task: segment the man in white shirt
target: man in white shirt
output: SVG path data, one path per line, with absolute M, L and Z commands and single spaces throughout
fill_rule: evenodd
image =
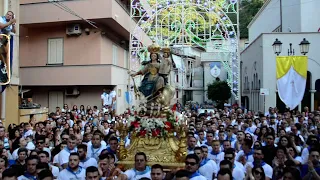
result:
M 218 140 L 214 140 L 212 144 L 212 148 L 213 148 L 211 152 L 209 152 L 208 157 L 209 158 L 215 162 L 216 162 L 217 165 L 221 164 L 220 163 L 224 158 L 224 152 L 221 152 L 220 146 L 220 142 Z
M 185 169 L 191 173 L 191 175 L 189 177 L 190 180 L 208 180 L 198 172 L 200 163 L 200 160 L 198 156 L 194 154 L 190 154 L 188 155 L 187 156 L 185 162 Z
M 20 147 L 14 150 L 12 154 L 13 160 L 16 160 L 18 157 L 18 150 L 21 148 L 26 148 L 27 143 L 24 137 L 21 137 L 19 140 L 19 145 Z
M 210 180 L 214 178 L 218 171 L 217 164 L 212 160 L 206 157 L 205 159 L 202 147 L 196 147 L 194 150 L 194 154 L 195 154 L 199 157 L 200 161 L 199 173 L 205 177 L 206 179 L 210 179 Z
M 80 159 L 79 158 L 79 154 L 75 152 L 71 153 L 70 154 L 68 163 L 68 167 L 60 172 L 59 177 L 58 175 L 58 180 L 74 179 L 81 180 L 85 180 L 86 174 L 85 169 L 79 166 Z
M 231 162 L 233 167 L 232 170 L 232 176 L 236 178 L 237 179 L 241 180 L 245 178 L 245 171 L 244 166 L 240 163 L 236 161 L 235 160 L 235 150 L 232 148 L 228 148 L 230 149 L 226 149 L 225 152 L 224 159 L 229 161 Z
M 50 149 L 45 147 L 45 142 L 46 136 L 42 135 L 39 135 L 36 139 L 36 150 L 39 151 L 44 151 L 48 152 L 49 156 L 49 159 L 51 159 L 51 151 Z
M 151 179 L 154 180 L 163 180 L 165 177 L 165 173 L 163 172 L 163 168 L 160 164 L 156 164 L 152 166 L 151 169 Z
M 66 168 L 68 164 L 68 160 L 70 155 L 70 153 L 77 152 L 76 143 L 76 137 L 74 135 L 70 135 L 68 140 L 67 143 L 67 148 L 66 146 L 63 150 L 62 149 L 59 153 L 58 159 L 59 163 L 62 168 Z
M 195 152 L 193 151 L 197 144 L 197 142 L 196 138 L 191 136 L 191 137 L 188 138 L 188 143 L 187 154 L 192 154 Z
M 9 34 L 11 32 L 15 33 L 16 32 L 15 27 L 16 20 L 14 16 L 14 13 L 12 11 L 8 11 L 5 16 L 0 17 L 0 34 Z
M 135 155 L 135 164 L 133 169 L 126 170 L 123 174 L 119 175 L 118 180 L 138 180 L 142 178 L 151 178 L 151 169 L 150 167 L 146 165 L 147 159 L 146 155 L 144 152 L 140 152 Z
M 252 147 L 253 141 L 249 139 L 246 139 L 242 142 L 244 142 L 242 146 L 242 150 L 239 151 L 236 156 L 236 161 L 237 161 L 243 164 L 244 165 L 248 162 L 253 162 L 254 160 L 253 155 L 253 151 L 251 147 Z
M 39 155 L 40 162 L 45 163 L 47 163 L 49 165 L 49 169 L 52 173 L 55 179 L 56 178 L 57 178 L 59 174 L 59 168 L 55 166 L 50 164 L 49 153 L 46 151 L 41 151 L 39 152 L 38 153 L 38 157 Z
M 253 168 L 255 166 L 260 166 L 264 169 L 265 177 L 266 175 L 266 180 L 268 180 L 272 179 L 273 172 L 273 168 L 269 165 L 263 161 L 264 155 L 261 148 L 258 148 L 254 150 L 254 160 L 253 162 L 249 162 L 245 165 L 247 166 L 245 167 L 250 166 Z
M 98 168 L 93 166 L 91 166 L 87 168 L 86 171 L 86 180 L 100 180 L 100 176 Z
M 18 177 L 18 180 L 26 180 L 35 179 L 37 178 L 37 174 L 36 167 L 39 161 L 38 158 L 38 156 L 32 155 L 30 156 L 26 159 L 27 169 L 27 171 L 22 175 Z
M 87 157 L 87 145 L 83 144 L 81 144 L 77 146 L 77 148 L 79 155 L 80 161 L 79 165 L 85 169 L 91 166 L 93 166 L 97 167 L 98 163 L 97 165 L 97 161 L 96 159 L 91 157 Z
M 110 105 L 109 102 L 109 94 L 108 94 L 106 89 L 103 89 L 103 93 L 101 95 L 101 101 L 102 107 L 104 107 L 108 105 Z
M 109 94 L 109 102 L 112 108 L 113 114 L 115 114 L 116 106 L 116 91 L 113 89 Z
M 102 150 L 106 149 L 106 146 L 101 144 L 102 138 L 102 133 L 98 130 L 96 131 L 95 131 L 91 140 L 91 145 L 89 142 L 87 145 L 87 157 L 96 159 L 97 162 L 99 159 L 99 155 L 100 155 Z

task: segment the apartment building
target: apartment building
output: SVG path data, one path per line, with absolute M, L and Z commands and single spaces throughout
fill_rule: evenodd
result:
M 17 19 L 16 26 L 16 34 L 11 36 L 12 40 L 11 41 L 11 49 L 10 51 L 12 55 L 11 57 L 12 62 L 11 67 L 11 82 L 7 85 L 0 86 L 1 91 L 0 92 L 0 118 L 2 123 L 6 126 L 13 123 L 18 124 L 19 122 L 19 110 L 18 106 L 19 98 L 18 100 L 19 94 L 19 38 L 19 24 L 20 20 L 19 11 L 19 1 L 13 0 L 0 0 L 0 13 L 2 17 L 9 11 L 13 11 L 16 19 Z
M 129 57 L 128 53 L 129 45 L 130 26 L 132 22 L 130 18 L 128 4 L 130 0 L 98 0 L 66 1 L 53 2 L 46 0 L 20 0 L 20 82 L 22 89 L 29 92 L 24 93 L 24 97 L 32 98 L 34 103 L 41 104 L 42 107 L 48 107 L 50 111 L 54 111 L 57 106 L 62 107 L 63 104 L 68 104 L 71 109 L 73 105 L 95 106 L 96 104 L 100 109 L 101 105 L 100 96 L 104 88 L 109 89 L 115 89 L 117 96 L 117 112 L 123 112 L 128 106 L 125 99 L 125 93 L 127 90 L 128 78 L 127 69 L 129 65 Z

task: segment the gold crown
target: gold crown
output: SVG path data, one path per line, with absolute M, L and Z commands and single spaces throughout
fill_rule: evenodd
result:
M 155 43 L 155 41 L 153 41 L 153 44 L 149 46 L 148 47 L 148 51 L 151 53 L 156 53 L 160 52 L 161 48 L 160 46 Z
M 162 50 L 164 53 L 170 53 L 171 51 L 171 49 L 168 45 L 167 47 L 163 47 Z

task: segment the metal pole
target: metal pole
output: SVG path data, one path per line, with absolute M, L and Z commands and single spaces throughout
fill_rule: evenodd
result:
M 238 0 L 237 7 L 237 48 L 238 64 L 237 66 L 238 70 L 237 68 L 238 74 L 238 81 L 237 79 L 238 85 L 238 92 L 239 96 L 238 103 L 239 107 L 241 107 L 241 98 L 242 94 L 241 89 L 241 72 L 240 67 L 241 69 L 240 64 L 241 66 L 240 61 L 241 63 L 240 55 L 239 44 L 240 38 L 239 19 L 239 9 L 240 3 Z

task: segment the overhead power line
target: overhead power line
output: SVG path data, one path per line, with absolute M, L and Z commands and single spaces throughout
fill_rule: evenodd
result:
M 86 22 L 92 26 L 97 29 L 101 29 L 95 25 L 95 22 L 88 20 L 82 17 L 67 6 L 61 2 L 59 1 L 61 0 L 49 0 L 49 2 L 50 2 L 57 7 L 63 10 L 68 13 L 77 17 Z

